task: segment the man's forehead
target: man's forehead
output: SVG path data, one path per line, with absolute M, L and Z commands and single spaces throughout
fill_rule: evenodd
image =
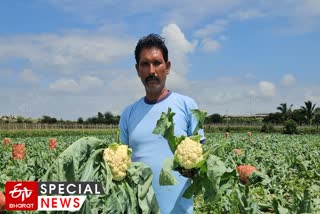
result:
M 163 55 L 161 49 L 157 47 L 145 47 L 147 48 L 143 48 L 140 53 L 140 57 L 144 57 L 145 55 L 146 54 L 151 53 L 152 56 L 162 57 L 163 59 Z
M 157 55 L 162 54 L 161 50 L 159 48 L 153 47 L 152 46 L 151 50 L 154 55 Z

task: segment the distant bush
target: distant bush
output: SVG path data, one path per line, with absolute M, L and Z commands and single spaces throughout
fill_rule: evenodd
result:
M 299 133 L 308 134 L 320 134 L 320 128 L 317 126 L 300 126 L 297 128 Z
M 266 133 L 271 133 L 275 131 L 275 129 L 273 125 L 269 123 L 264 123 L 263 126 L 262 126 L 260 131 Z
M 47 137 L 66 136 L 91 136 L 104 135 L 112 133 L 116 133 L 117 129 L 41 129 L 27 130 L 20 129 L 16 130 L 0 130 L 0 140 L 4 137 L 10 137 L 14 138 L 21 137 Z
M 293 121 L 295 120 L 290 119 L 288 121 L 287 119 L 284 123 L 283 132 L 285 134 L 297 134 L 298 132 L 298 128 L 297 130 L 298 125 L 297 122 Z
M 206 133 L 223 132 L 246 132 L 250 131 L 251 132 L 259 132 L 261 127 L 259 126 L 244 126 L 238 125 L 240 126 L 230 125 L 231 126 L 225 125 L 205 125 L 205 131 Z

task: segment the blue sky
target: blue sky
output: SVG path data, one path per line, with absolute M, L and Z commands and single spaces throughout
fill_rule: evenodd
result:
M 165 37 L 169 50 L 169 57 L 172 62 L 172 69 L 168 79 L 168 89 L 193 97 L 201 108 L 209 113 L 232 114 L 251 114 L 275 112 L 280 103 L 293 104 L 293 108 L 300 108 L 308 99 L 320 106 L 320 64 L 319 60 L 320 36 L 320 0 L 314 0 L 237 0 L 181 1 L 153 0 L 123 1 L 119 2 L 104 0 L 31 0 L 27 2 L 15 0 L 3 0 L 0 7 L 0 115 L 16 115 L 37 118 L 47 115 L 58 118 L 75 120 L 79 117 L 87 118 L 96 115 L 97 111 L 104 112 L 108 111 L 119 115 L 125 106 L 144 96 L 144 89 L 134 69 L 134 47 L 139 38 L 150 33 L 157 33 Z

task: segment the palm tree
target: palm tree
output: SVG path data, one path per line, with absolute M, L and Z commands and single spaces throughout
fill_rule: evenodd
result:
M 311 124 L 312 120 L 315 115 L 315 108 L 316 104 L 312 104 L 312 102 L 311 101 L 307 101 L 306 103 L 305 101 L 305 106 L 301 106 L 301 110 L 307 120 L 309 125 Z
M 293 105 L 291 104 L 289 108 L 287 107 L 287 103 L 281 103 L 280 106 L 277 107 L 277 110 L 279 110 L 282 116 L 283 120 L 286 120 L 288 116 L 289 113 L 291 113 L 291 109 Z

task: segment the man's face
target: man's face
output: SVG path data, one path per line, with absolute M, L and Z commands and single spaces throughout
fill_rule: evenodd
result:
M 140 53 L 140 60 L 138 64 L 136 64 L 136 69 L 139 76 L 142 82 L 146 89 L 147 94 L 148 93 L 161 93 L 161 92 L 165 86 L 166 78 L 166 77 L 170 72 L 170 60 L 166 63 L 163 57 L 162 51 L 157 48 L 154 47 L 150 48 L 144 48 Z

